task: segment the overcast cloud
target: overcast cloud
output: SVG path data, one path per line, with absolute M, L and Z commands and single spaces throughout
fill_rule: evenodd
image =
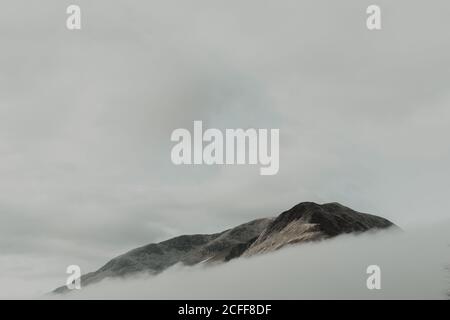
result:
M 450 150 L 447 145 L 450 132 L 450 42 L 446 34 L 450 28 L 449 1 L 376 0 L 383 10 L 383 30 L 370 33 L 365 26 L 365 9 L 375 1 L 288 0 L 266 1 L 246 0 L 132 1 L 76 0 L 82 11 L 82 31 L 67 31 L 65 8 L 74 1 L 49 0 L 39 1 L 10 0 L 2 3 L 0 13 L 0 251 L 0 288 L 15 288 L 17 295 L 29 290 L 30 281 L 40 282 L 31 289 L 44 292 L 65 281 L 65 266 L 78 263 L 84 272 L 97 268 L 112 257 L 134 247 L 184 233 L 212 233 L 258 217 L 274 216 L 302 201 L 337 202 L 361 211 L 385 216 L 406 230 L 447 220 L 449 213 Z M 259 176 L 259 166 L 177 167 L 170 162 L 171 132 L 178 127 L 191 128 L 194 120 L 202 120 L 208 128 L 280 128 L 280 172 L 274 176 Z

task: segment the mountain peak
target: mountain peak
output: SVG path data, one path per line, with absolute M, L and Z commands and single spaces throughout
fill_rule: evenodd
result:
M 388 220 L 377 216 L 359 212 L 353 210 L 336 202 L 323 204 L 322 205 L 312 202 L 303 202 L 282 213 L 266 228 L 245 253 L 246 256 L 276 250 L 288 245 L 302 242 L 322 240 L 342 234 L 351 233 L 358 233 L 367 231 L 371 229 L 381 229 L 393 226 L 394 224 Z

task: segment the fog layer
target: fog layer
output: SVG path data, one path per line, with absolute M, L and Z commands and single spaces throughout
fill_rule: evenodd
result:
M 176 266 L 157 276 L 142 275 L 126 279 L 105 280 L 98 284 L 86 287 L 68 294 L 55 296 L 52 298 L 75 299 L 100 299 L 104 298 L 117 299 L 359 299 L 443 299 L 447 297 L 449 287 L 449 275 L 446 269 L 450 262 L 450 223 L 442 226 L 405 231 L 383 231 L 375 234 L 347 235 L 326 241 L 294 246 L 274 253 L 246 259 L 242 258 L 223 265 L 212 267 L 199 266 L 195 267 Z M 368 265 L 378 265 L 381 269 L 381 290 L 368 290 L 366 283 L 369 276 L 366 272 Z

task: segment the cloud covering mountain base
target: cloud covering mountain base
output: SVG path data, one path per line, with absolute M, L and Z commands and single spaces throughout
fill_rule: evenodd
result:
M 65 299 L 444 299 L 448 298 L 450 254 L 450 223 L 438 226 L 405 231 L 381 231 L 373 234 L 351 235 L 340 236 L 331 240 L 293 246 L 270 254 L 241 259 L 217 266 L 202 266 L 188 267 L 177 265 L 156 276 L 141 275 L 122 279 L 107 279 L 95 285 L 90 286 L 62 295 L 51 295 L 50 298 Z M 369 276 L 365 271 L 369 265 L 378 265 L 381 269 L 381 290 L 369 290 L 365 284 Z

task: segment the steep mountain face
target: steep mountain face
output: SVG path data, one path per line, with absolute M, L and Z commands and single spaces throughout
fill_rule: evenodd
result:
M 109 277 L 124 276 L 140 272 L 146 272 L 152 274 L 158 274 L 174 264 L 181 263 L 186 265 L 222 263 L 241 256 L 247 256 L 273 251 L 288 245 L 331 238 L 341 234 L 388 228 L 395 225 L 391 222 L 380 217 L 355 211 L 337 203 L 330 203 L 321 205 L 310 202 L 305 202 L 299 204 L 275 218 L 258 219 L 219 233 L 208 235 L 185 235 L 173 238 L 159 243 L 147 245 L 130 251 L 111 260 L 97 271 L 81 276 L 82 287 Z M 66 292 L 68 288 L 64 286 L 53 291 L 57 293 Z
M 249 256 L 259 253 L 267 252 L 279 249 L 287 245 L 309 241 L 321 240 L 333 237 L 341 234 L 357 232 L 363 232 L 373 229 L 381 229 L 393 226 L 393 223 L 386 219 L 372 215 L 358 212 L 337 203 L 331 203 L 320 205 L 310 202 L 305 202 L 297 205 L 289 210 L 282 213 L 266 228 L 244 253 L 245 256 Z

